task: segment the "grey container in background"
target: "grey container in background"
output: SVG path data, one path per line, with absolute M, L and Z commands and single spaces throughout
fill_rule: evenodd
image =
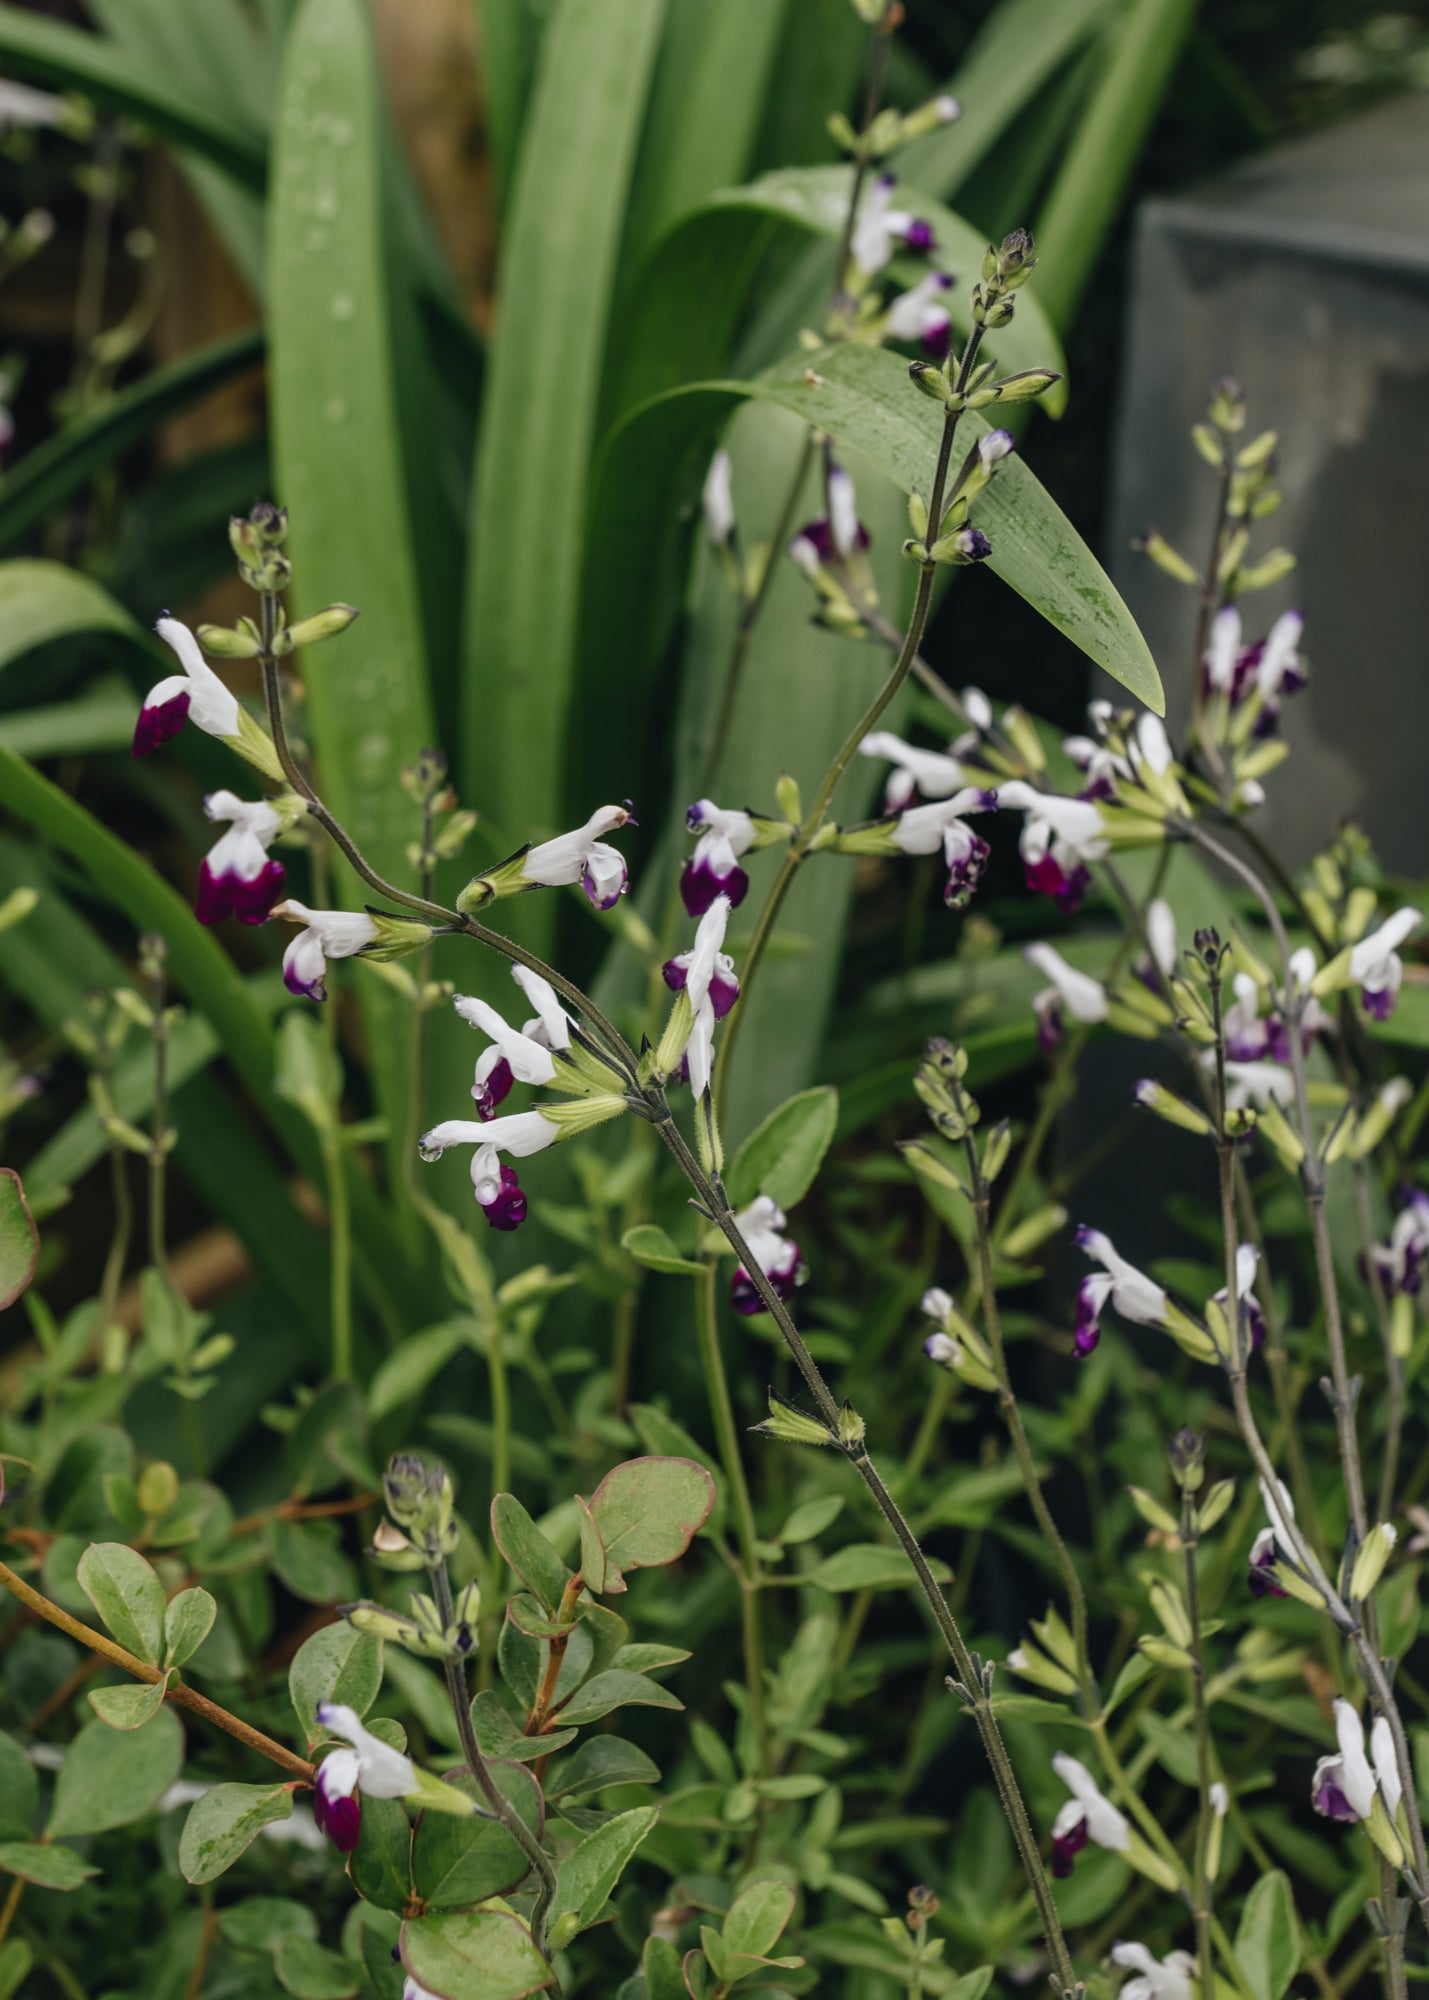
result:
M 1251 556 L 1282 543 L 1300 557 L 1291 577 L 1245 602 L 1247 637 L 1259 636 L 1288 604 L 1303 607 L 1310 687 L 1285 708 L 1292 760 L 1270 779 L 1259 826 L 1286 860 L 1298 864 L 1323 844 L 1332 821 L 1351 816 L 1366 828 L 1389 869 L 1429 874 L 1429 95 L 1416 92 L 1326 132 L 1255 158 L 1182 198 L 1145 203 L 1139 212 L 1115 454 L 1109 566 L 1161 666 L 1172 724 L 1186 716 L 1196 599 L 1128 548 L 1133 535 L 1154 524 L 1201 569 L 1213 529 L 1217 482 L 1187 438 L 1218 375 L 1238 376 L 1248 396 L 1247 438 L 1269 427 L 1280 432 L 1279 475 L 1286 503 L 1255 530 Z

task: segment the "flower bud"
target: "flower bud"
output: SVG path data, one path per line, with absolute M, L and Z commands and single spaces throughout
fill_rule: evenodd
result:
M 909 377 L 914 386 L 929 398 L 945 404 L 949 394 L 949 383 L 944 371 L 936 365 L 916 359 L 908 364 Z
M 195 631 L 195 636 L 204 652 L 218 659 L 238 660 L 258 657 L 263 649 L 258 636 L 240 629 L 233 629 L 211 624 L 200 624 Z
M 1166 1122 L 1201 1136 L 1210 1136 L 1213 1128 L 1207 1115 L 1182 1099 L 1154 1079 L 1141 1079 L 1134 1088 L 1134 1099 L 1139 1106 L 1152 1112 Z
M 426 1568 L 426 1557 L 400 1530 L 386 1520 L 377 1526 L 369 1553 L 381 1567 L 399 1573 Z
M 1157 529 L 1151 528 L 1134 538 L 1131 545 L 1134 550 L 1146 556 L 1164 573 L 1185 585 L 1198 585 L 1200 581 L 1194 568 L 1165 538 Z
M 291 627 L 283 636 L 284 642 L 278 650 L 287 653 L 338 635 L 347 629 L 360 614 L 357 608 L 342 604 L 334 604 Z
M 789 772 L 783 772 L 777 781 L 775 789 L 775 797 L 779 812 L 783 819 L 793 825 L 798 825 L 802 819 L 802 810 L 800 789 L 797 781 Z
M 865 1420 L 854 1410 L 846 1399 L 840 1409 L 838 1425 L 838 1442 L 846 1448 L 862 1445 L 866 1434 Z
M 1369 1532 L 1356 1557 L 1351 1577 L 1350 1594 L 1354 1600 L 1362 1600 L 1371 1594 L 1381 1578 L 1397 1540 L 1397 1531 L 1391 1523 L 1380 1523 Z
M 1044 369 L 1031 369 L 1018 372 L 994 382 L 967 397 L 967 408 L 978 409 L 993 403 L 1022 401 L 1038 397 L 1063 378 L 1058 372 Z
M 770 1389 L 768 1393 L 769 1416 L 761 1423 L 750 1429 L 783 1442 L 820 1446 L 826 1446 L 835 1440 L 824 1420 L 805 1412 Z

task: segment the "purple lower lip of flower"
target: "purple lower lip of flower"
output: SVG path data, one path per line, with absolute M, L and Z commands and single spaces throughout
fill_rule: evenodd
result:
M 1264 1313 L 1256 1300 L 1249 1298 L 1243 1301 L 1249 1335 L 1250 1350 L 1252 1354 L 1257 1353 L 1264 1345 L 1267 1335 L 1267 1328 Z
M 964 529 L 959 537 L 961 551 L 969 561 L 984 561 L 992 552 L 991 542 L 981 530 L 971 526 Z
M 776 1297 L 786 1305 L 793 1299 L 796 1289 L 807 1274 L 807 1268 L 797 1245 L 789 1243 L 785 1262 L 765 1274 Z M 767 1307 L 746 1267 L 740 1265 L 731 1278 L 731 1303 L 733 1310 L 746 1317 L 766 1311 Z
M 1039 1049 L 1044 1054 L 1050 1053 L 1063 1043 L 1065 1032 L 1061 1006 L 1054 999 L 1037 1011 L 1036 1036 Z
M 748 873 L 737 864 L 728 874 L 722 875 L 705 861 L 692 857 L 686 864 L 680 877 L 680 890 L 686 911 L 691 917 L 700 917 L 707 913 L 719 895 L 727 895 L 732 907 L 738 907 L 746 896 L 749 885 Z
M 1387 986 L 1376 991 L 1365 987 L 1361 988 L 1361 1003 L 1366 1013 L 1371 1019 L 1381 1022 L 1388 1020 L 1394 1012 L 1397 996 L 1393 989 Z
M 135 728 L 130 755 L 136 758 L 146 756 L 179 733 L 189 713 L 190 697 L 187 692 L 180 692 L 164 702 L 141 708 Z
M 1315 1811 L 1321 1815 L 1343 1823 L 1358 1823 L 1360 1816 L 1351 1805 L 1336 1779 L 1327 1772 L 1317 1772 L 1312 1791 L 1312 1804 Z
M 1088 1288 L 1092 1281 L 1085 1280 L 1079 1289 L 1077 1310 L 1073 1332 L 1074 1355 L 1079 1359 L 1087 1359 L 1098 1346 L 1100 1335 L 1099 1304 Z
M 503 1164 L 500 1169 L 498 1192 L 491 1201 L 481 1203 L 488 1224 L 497 1231 L 512 1232 L 523 1223 L 527 1214 L 527 1200 L 513 1168 Z
M 628 875 L 623 872 L 620 881 L 612 892 L 602 894 L 588 866 L 582 873 L 581 882 L 582 888 L 593 908 L 598 911 L 607 911 L 614 907 L 628 887 Z
M 989 845 L 980 836 L 970 835 L 970 844 L 966 853 L 951 864 L 944 892 L 944 904 L 950 908 L 963 908 L 971 898 L 986 868 L 991 852 Z
M 200 924 L 213 925 L 229 917 L 250 925 L 264 923 L 281 893 L 286 873 L 281 863 L 270 859 L 256 877 L 246 878 L 234 873 L 215 875 L 206 861 L 201 864 L 195 900 L 195 913 Z
M 1065 1879 L 1072 1874 L 1075 1857 L 1087 1844 L 1089 1836 L 1087 1822 L 1083 1816 L 1065 1833 L 1052 1837 L 1052 1874 L 1058 1879 Z
M 902 239 L 907 249 L 916 254 L 927 254 L 936 248 L 936 240 L 931 224 L 924 219 L 916 218 L 910 221 L 902 233 Z
M 921 338 L 922 348 L 931 360 L 938 361 L 945 359 L 951 347 L 952 335 L 952 321 L 946 318 L 924 328 Z
M 678 992 L 683 991 L 687 983 L 688 967 L 674 957 L 664 962 L 662 969 L 662 977 L 666 985 L 671 991 Z
M 358 1846 L 361 1828 L 360 1798 L 356 1795 L 333 1794 L 330 1798 L 324 1790 L 320 1771 L 314 1791 L 313 1808 L 315 1823 L 341 1853 L 352 1853 Z
M 1036 862 L 1024 862 L 1024 873 L 1027 887 L 1035 892 L 1052 895 L 1059 909 L 1071 915 L 1079 908 L 1086 890 L 1090 885 L 1090 870 L 1080 863 L 1068 871 L 1049 853 Z
M 709 990 L 710 1001 L 715 1020 L 721 1020 L 727 1015 L 739 997 L 739 983 L 737 978 L 717 972 L 711 978 Z
M 304 981 L 296 970 L 285 964 L 283 971 L 284 982 L 288 991 L 297 997 L 302 997 L 321 1002 L 326 1000 L 327 996 L 325 977 L 321 974 L 312 981 Z
M 514 1078 L 508 1061 L 501 1057 L 488 1073 L 482 1085 L 473 1085 L 471 1093 L 479 1122 L 487 1122 L 496 1115 L 498 1107 L 508 1095 L 513 1086 Z

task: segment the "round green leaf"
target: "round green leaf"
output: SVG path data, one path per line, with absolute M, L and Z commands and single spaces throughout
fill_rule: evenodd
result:
M 34 1275 L 39 1253 L 38 1231 L 26 1202 L 20 1176 L 11 1168 L 0 1169 L 0 1311 L 12 1305 L 28 1287 Z
M 556 1898 L 552 1907 L 552 1919 L 568 1911 L 576 1914 L 581 1930 L 596 1921 L 630 1859 L 652 1829 L 658 1817 L 657 1808 L 647 1807 L 624 1812 L 586 1836 L 558 1866 Z
M 321 1702 L 345 1704 L 363 1716 L 376 1698 L 382 1679 L 382 1641 L 339 1620 L 311 1635 L 296 1653 L 289 1670 L 289 1692 L 296 1714 L 310 1747 L 321 1733 L 316 1711 Z
M 495 1496 L 491 1506 L 492 1533 L 503 1557 L 548 1612 L 555 1612 L 571 1574 L 570 1567 L 541 1532 L 519 1501 L 512 1495 L 503 1493 Z
M 226 1908 L 219 1915 L 219 1928 L 226 1941 L 237 1947 L 266 1953 L 272 1951 L 283 1938 L 292 1935 L 315 1939 L 318 1928 L 316 1915 L 308 1905 L 288 1897 L 254 1896 Z
M 109 1542 L 92 1544 L 81 1557 L 77 1569 L 78 1581 L 113 1637 L 130 1652 L 157 1665 L 162 1655 L 166 1605 L 163 1587 L 151 1565 L 133 1549 L 122 1543 Z
M 399 1949 L 404 1969 L 439 2000 L 519 2000 L 552 1984 L 554 1975 L 532 1940 L 529 1930 L 515 1917 L 501 1912 L 475 1911 L 436 1915 L 403 1923 Z
M 426 1811 L 419 1819 L 412 1842 L 412 1874 L 415 1890 L 430 1910 L 462 1909 L 511 1892 L 524 1879 L 530 1864 L 518 1841 L 498 1821 Z M 539 1836 L 543 1822 L 542 1791 L 528 1770 L 518 1763 L 492 1761 L 489 1767 L 494 1781 L 527 1826 Z M 449 1780 L 480 1802 L 480 1793 L 469 1775 L 452 1773 Z
M 21 1842 L 0 1843 L 0 1869 L 39 1887 L 63 1891 L 73 1890 L 100 1871 L 88 1865 L 71 1849 L 62 1845 Z
M 38 1802 L 38 1777 L 34 1766 L 21 1744 L 8 1735 L 0 1734 L 0 1840 L 24 1840 L 31 1834 Z
M 58 1777 L 47 1837 L 94 1833 L 129 1824 L 149 1812 L 180 1774 L 184 1753 L 184 1734 L 171 1708 L 163 1705 L 140 1727 L 119 1732 L 98 1719 L 86 1725 L 69 1745 Z
M 604 1545 L 605 1571 L 603 1588 L 619 1588 L 623 1569 L 665 1565 L 681 1557 L 709 1514 L 715 1498 L 715 1483 L 704 1467 L 684 1458 L 648 1457 L 629 1461 L 613 1469 L 599 1485 L 590 1503 L 590 1513 Z
M 349 1859 L 348 1870 L 354 1887 L 367 1903 L 400 1914 L 406 1907 L 411 1894 L 412 1826 L 402 1801 L 368 1797 L 362 1800 L 359 1844 Z
M 187 1881 L 199 1887 L 222 1875 L 250 1845 L 264 1826 L 292 1817 L 292 1787 L 287 1784 L 264 1786 L 225 1784 L 214 1787 L 197 1801 L 188 1815 L 179 1844 L 179 1863 Z
M 180 1666 L 196 1652 L 212 1628 L 217 1612 L 216 1600 L 202 1587 L 192 1587 L 177 1594 L 167 1605 L 164 1629 L 166 1663 L 172 1666 Z
M 167 1683 L 166 1678 L 153 1683 L 130 1683 L 98 1689 L 91 1692 L 89 1700 L 97 1715 L 111 1728 L 120 1731 L 130 1731 L 143 1726 L 157 1710 L 163 1701 Z
M 275 1952 L 274 1967 L 280 1985 L 297 2000 L 347 2000 L 358 1992 L 362 1981 L 361 1969 L 307 1937 L 291 1934 L 283 1937 Z
M 838 1092 L 826 1085 L 801 1092 L 770 1113 L 740 1148 L 727 1177 L 729 1196 L 736 1209 L 744 1207 L 763 1192 L 785 1210 L 793 1206 L 809 1191 L 835 1133 L 838 1116 Z

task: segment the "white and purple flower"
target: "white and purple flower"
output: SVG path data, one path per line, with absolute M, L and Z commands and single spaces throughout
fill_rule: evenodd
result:
M 673 1042 L 662 1043 L 658 1058 L 662 1067 L 674 1071 L 676 1058 L 696 1097 L 703 1096 L 710 1084 L 715 1023 L 729 1012 L 740 994 L 732 958 L 722 949 L 731 907 L 729 897 L 720 894 L 700 920 L 692 949 L 666 960 L 661 972 L 667 987 L 689 1000 L 688 1014 L 677 1007 L 672 1018 Z
M 963 907 L 972 896 L 986 868 L 991 853 L 988 843 L 965 826 L 964 815 L 996 809 L 998 793 L 968 786 L 949 797 L 903 811 L 889 835 L 896 850 L 911 855 L 933 854 L 941 847 L 949 871 L 943 901 L 950 908 Z
M 1069 913 L 1077 909 L 1091 881 L 1089 863 L 1102 858 L 1109 851 L 1101 812 L 1093 801 L 1040 792 L 1019 778 L 999 787 L 997 805 L 1024 811 L 1025 817 L 1019 847 L 1028 888 L 1052 895 L 1059 909 Z
M 946 752 L 929 751 L 909 744 L 889 731 L 874 731 L 862 739 L 858 747 L 860 755 L 888 760 L 896 767 L 887 780 L 883 804 L 885 813 L 891 816 L 906 810 L 918 795 L 935 800 L 948 798 L 964 785 L 963 767 L 956 757 Z
M 1236 1264 L 1237 1298 L 1248 1334 L 1250 1351 L 1253 1355 L 1263 1346 L 1267 1330 L 1264 1312 L 1253 1290 L 1260 1253 L 1254 1245 L 1243 1243 L 1237 1247 Z M 1227 1315 L 1227 1292 L 1224 1286 L 1213 1294 L 1213 1299 Z
M 1072 1795 L 1058 1812 L 1052 1828 L 1052 1874 L 1060 1880 L 1071 1875 L 1075 1856 L 1091 1841 L 1108 1850 L 1124 1853 L 1130 1844 L 1131 1828 L 1124 1816 L 1100 1791 L 1090 1772 L 1077 1758 L 1060 1751 L 1052 1759 L 1053 1768 Z
M 689 805 L 685 819 L 688 831 L 698 836 L 697 843 L 680 876 L 680 890 L 686 911 L 690 916 L 703 916 L 719 896 L 727 897 L 732 908 L 740 905 L 748 891 L 749 877 L 737 860 L 756 842 L 756 824 L 752 815 L 740 809 L 725 809 L 706 798 Z
M 870 535 L 858 516 L 854 482 L 846 469 L 829 457 L 826 462 L 825 483 L 826 514 L 805 524 L 791 540 L 788 550 L 790 557 L 812 578 L 817 579 L 826 566 L 842 567 L 870 546 Z
M 272 908 L 271 916 L 305 926 L 286 948 L 283 960 L 283 978 L 290 993 L 322 1002 L 327 998 L 325 973 L 328 961 L 358 954 L 377 940 L 378 926 L 369 914 L 338 911 L 315 911 L 291 897 Z
M 1060 1044 L 1065 1034 L 1064 1016 L 1068 1015 L 1080 1024 L 1095 1025 L 1105 1020 L 1109 1011 L 1106 990 L 1098 981 L 1070 966 L 1050 944 L 1039 942 L 1024 947 L 1023 956 L 1037 970 L 1050 980 L 1051 984 L 1035 996 L 1032 1002 L 1036 1018 L 1038 1046 L 1047 1053 Z
M 1396 1217 L 1387 1243 L 1372 1245 L 1368 1255 L 1386 1293 L 1417 1297 L 1422 1288 L 1426 1269 L 1429 1265 L 1429 1194 L 1412 1187 L 1405 1191 L 1402 1206 Z
M 1265 1480 L 1261 1479 L 1260 1488 L 1269 1524 L 1257 1536 L 1251 1547 L 1247 1582 L 1252 1596 L 1259 1598 L 1269 1595 L 1283 1598 L 1289 1594 L 1278 1581 L 1277 1570 L 1282 1558 L 1290 1559 L 1291 1541 L 1285 1523 L 1295 1518 L 1293 1500 L 1282 1482 L 1276 1480 L 1276 1490 L 1273 1494 Z
M 776 1296 L 787 1305 L 808 1276 L 807 1268 L 798 1244 L 782 1234 L 787 1225 L 785 1215 L 769 1196 L 761 1195 L 733 1218 L 756 1263 L 769 1282 Z M 731 1303 L 735 1311 L 747 1317 L 767 1310 L 747 1268 L 741 1263 L 731 1278 Z
M 320 1703 L 316 1712 L 323 1728 L 344 1739 L 350 1747 L 329 1752 L 319 1767 L 314 1788 L 314 1817 L 318 1826 L 342 1853 L 351 1853 L 358 1845 L 361 1823 L 360 1795 L 363 1790 L 373 1797 L 395 1799 L 409 1796 L 418 1790 L 417 1774 L 411 1760 L 365 1729 L 356 1711 L 344 1704 Z
M 895 176 L 887 172 L 876 179 L 861 201 L 850 245 L 852 260 L 866 279 L 881 271 L 899 248 L 918 254 L 929 254 L 937 247 L 934 232 L 928 222 L 892 205 Z
M 1264 639 L 1245 645 L 1240 611 L 1227 605 L 1214 616 L 1202 668 L 1206 691 L 1224 696 L 1232 708 L 1240 707 L 1253 693 L 1260 698 L 1253 729 L 1258 736 L 1272 733 L 1278 721 L 1283 698 L 1301 691 L 1309 676 L 1298 650 L 1304 622 L 1302 613 L 1295 609 L 1280 615 Z
M 1423 921 L 1420 910 L 1404 906 L 1375 931 L 1359 941 L 1350 951 L 1350 980 L 1359 985 L 1361 1002 L 1366 1013 L 1376 1021 L 1386 1021 L 1394 1012 L 1403 975 L 1403 967 L 1397 949 Z
M 178 734 L 185 721 L 190 719 L 206 733 L 223 739 L 236 739 L 240 732 L 240 711 L 236 698 L 204 659 L 196 637 L 187 626 L 166 614 L 157 621 L 154 631 L 176 653 L 183 671 L 159 681 L 145 696 L 136 724 L 131 753 L 135 758 L 145 756 Z
M 1311 1796 L 1314 1809 L 1323 1816 L 1349 1824 L 1368 1820 L 1380 1798 L 1392 1827 L 1403 1795 L 1391 1727 L 1384 1715 L 1377 1717 L 1370 1732 L 1368 1757 L 1364 1727 L 1357 1709 L 1342 1697 L 1335 1698 L 1335 1713 L 1338 1754 L 1319 1759 L 1312 1778 Z
M 230 916 L 249 925 L 265 922 L 281 892 L 285 876 L 283 865 L 269 856 L 268 849 L 284 828 L 284 815 L 267 801 L 243 801 L 230 791 L 222 790 L 206 796 L 203 810 L 210 821 L 228 821 L 228 831 L 220 836 L 200 866 L 195 912 L 200 923 L 211 926 Z
M 579 883 L 592 906 L 600 912 L 612 908 L 628 888 L 628 871 L 624 856 L 600 837 L 633 822 L 629 801 L 622 806 L 609 805 L 599 808 L 582 827 L 532 847 L 521 858 L 521 876 L 527 882 L 542 886 L 564 886 Z
M 465 1143 L 476 1147 L 470 1171 L 475 1195 L 490 1227 L 505 1232 L 513 1231 L 526 1219 L 527 1201 L 514 1169 L 501 1163 L 501 1152 L 520 1159 L 545 1149 L 559 1138 L 561 1127 L 538 1109 L 481 1121 L 447 1120 L 423 1134 L 418 1144 L 423 1160 L 436 1161 L 447 1147 Z
M 1109 1953 L 1114 1964 L 1134 1970 L 1139 1976 L 1124 1982 L 1116 2000 L 1196 2000 L 1196 1960 L 1184 1950 L 1173 1950 L 1160 1960 L 1155 1959 L 1147 1947 L 1139 1943 L 1117 1941 Z
M 514 965 L 511 974 L 536 1009 L 536 1017 L 527 1021 L 520 1031 L 513 1029 L 495 1009 L 479 999 L 457 994 L 452 1003 L 461 1018 L 490 1036 L 491 1044 L 477 1060 L 471 1092 L 480 1122 L 490 1121 L 516 1081 L 540 1086 L 551 1083 L 556 1072 L 552 1051 L 570 1046 L 570 1021 L 547 980 L 522 965 Z
M 930 359 L 942 361 L 949 351 L 952 339 L 952 319 L 946 304 L 947 294 L 954 284 L 954 278 L 947 272 L 930 272 L 916 286 L 894 298 L 888 309 L 885 322 L 886 331 L 892 338 L 905 343 L 919 343 Z
M 1074 1332 L 1074 1353 L 1082 1360 L 1094 1351 L 1100 1338 L 1100 1316 L 1109 1301 L 1122 1318 L 1138 1324 L 1162 1327 L 1167 1321 L 1169 1301 L 1164 1289 L 1118 1254 L 1107 1235 L 1083 1225 L 1076 1232 L 1075 1242 L 1088 1256 L 1105 1267 L 1102 1274 L 1089 1274 L 1080 1284 Z

